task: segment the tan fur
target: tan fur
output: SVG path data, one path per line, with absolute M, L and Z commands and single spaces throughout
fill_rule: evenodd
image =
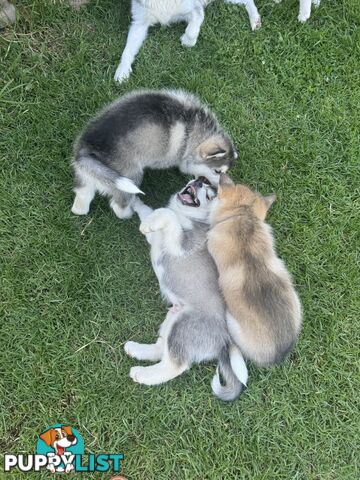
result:
M 244 185 L 235 185 L 228 176 L 221 175 L 217 200 L 213 204 L 211 215 L 211 228 L 208 235 L 208 248 L 216 263 L 219 271 L 219 281 L 228 309 L 228 325 L 231 335 L 245 356 L 261 366 L 268 366 L 281 361 L 293 346 L 299 333 L 301 322 L 301 309 L 299 300 L 293 287 L 290 275 L 282 261 L 276 255 L 271 230 L 264 221 L 268 210 L 275 199 L 274 194 L 264 197 L 254 192 Z
M 203 142 L 199 147 L 199 153 L 202 158 L 208 158 L 213 156 L 217 156 L 221 157 L 230 149 L 226 142 L 224 138 L 220 135 L 213 135 Z

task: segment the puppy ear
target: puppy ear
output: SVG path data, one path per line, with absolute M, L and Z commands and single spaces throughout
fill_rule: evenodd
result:
M 220 187 L 229 186 L 235 186 L 235 184 L 231 178 L 226 174 L 225 173 L 221 173 L 220 175 L 219 184 Z
M 220 135 L 214 135 L 200 144 L 199 149 L 200 156 L 205 159 L 216 158 L 223 158 L 227 154 L 228 150 L 228 146 L 224 138 Z
M 265 202 L 267 209 L 269 209 L 273 203 L 274 203 L 276 199 L 276 195 L 274 194 L 269 194 L 262 197 Z
M 72 430 L 70 426 L 63 426 L 61 427 L 63 431 L 64 430 L 67 435 L 72 435 Z
M 55 439 L 55 434 L 54 429 L 50 429 L 40 434 L 39 438 L 40 437 L 48 446 L 52 446 Z

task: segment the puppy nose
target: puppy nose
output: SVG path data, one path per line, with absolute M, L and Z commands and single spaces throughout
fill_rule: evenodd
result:
M 197 180 L 197 181 L 200 185 L 201 187 L 203 183 L 208 184 L 209 184 L 209 182 L 206 177 L 202 176 L 200 176 Z
M 73 442 L 75 440 L 75 436 L 73 435 L 68 435 L 67 438 L 70 442 Z

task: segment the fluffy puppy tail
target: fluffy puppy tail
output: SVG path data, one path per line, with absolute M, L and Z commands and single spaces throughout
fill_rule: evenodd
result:
M 215 376 L 214 376 L 211 384 L 214 395 L 224 401 L 233 401 L 240 395 L 246 386 L 248 377 L 248 373 L 246 365 L 242 355 L 240 351 L 236 345 L 232 344 L 229 348 L 225 347 L 221 351 Z M 225 384 L 223 386 L 220 381 L 220 372 L 224 380 Z
M 75 168 L 81 172 L 87 173 L 99 180 L 99 181 L 112 186 L 124 192 L 135 194 L 139 193 L 143 194 L 143 193 L 132 180 L 124 176 L 121 176 L 117 171 L 101 162 L 91 155 L 87 154 L 82 154 L 80 153 L 74 162 Z

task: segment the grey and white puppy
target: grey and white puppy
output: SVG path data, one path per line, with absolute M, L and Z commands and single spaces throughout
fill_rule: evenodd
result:
M 218 183 L 220 173 L 225 172 L 231 167 L 237 156 L 234 146 L 229 137 L 220 126 L 214 114 L 195 97 L 188 92 L 165 90 L 163 91 L 135 91 L 121 97 L 107 107 L 91 121 L 75 143 L 73 164 L 75 172 L 76 186 L 74 190 L 76 194 L 72 209 L 73 214 L 83 215 L 88 213 L 91 202 L 97 192 L 110 196 L 110 206 L 119 218 L 129 218 L 133 212 L 131 204 L 135 198 L 132 194 L 142 192 L 137 188 L 141 183 L 145 168 L 162 169 L 177 166 L 183 173 L 206 176 L 212 183 Z
M 148 385 L 157 385 L 168 381 L 183 373 L 194 363 L 218 359 L 218 368 L 212 382 L 213 393 L 223 400 L 234 400 L 241 392 L 247 381 L 247 369 L 240 350 L 232 341 L 226 327 L 226 308 L 219 289 L 217 269 L 207 249 L 206 242 L 208 223 L 209 206 L 217 191 L 203 176 L 188 183 L 184 190 L 171 198 L 167 208 L 161 208 L 154 211 L 137 199 L 134 206 L 141 220 L 140 231 L 145 234 L 151 248 L 151 258 L 153 267 L 158 279 L 163 296 L 172 306 L 160 328 L 159 336 L 155 344 L 142 344 L 131 341 L 126 342 L 125 350 L 128 355 L 137 359 L 159 362 L 152 366 L 131 368 L 130 377 L 136 382 Z M 220 384 L 219 369 L 224 381 L 224 385 Z

